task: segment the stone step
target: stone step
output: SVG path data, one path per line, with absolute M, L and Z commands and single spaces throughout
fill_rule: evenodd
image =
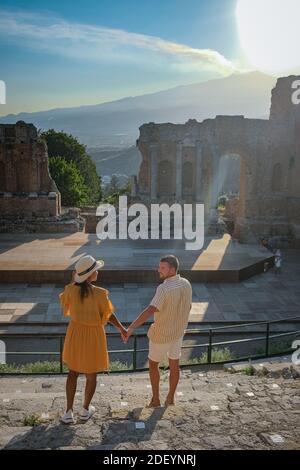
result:
M 264 358 L 252 360 L 235 363 L 235 362 L 225 364 L 224 367 L 224 371 L 228 371 L 232 368 L 237 371 L 242 370 L 246 367 L 249 366 L 259 365 L 259 364 L 288 362 L 292 363 L 292 359 L 291 356 L 278 356 L 274 357 Z
M 286 378 L 296 378 L 300 377 L 300 365 L 297 365 L 292 362 L 292 356 L 278 356 L 280 357 L 269 358 L 245 362 L 225 364 L 224 366 L 224 370 L 231 373 L 239 373 L 244 371 L 250 368 L 252 369 L 252 375 L 258 375 L 262 376 L 267 375 L 270 377 L 277 378 L 281 377 Z

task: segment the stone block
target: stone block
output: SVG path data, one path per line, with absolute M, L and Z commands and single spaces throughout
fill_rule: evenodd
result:
M 233 442 L 229 436 L 221 436 L 213 435 L 211 436 L 207 436 L 203 438 L 203 440 L 210 448 L 217 449 L 223 449 L 227 447 L 231 447 L 233 446 Z
M 264 441 L 269 445 L 273 446 L 271 447 L 280 446 L 284 444 L 284 440 L 283 436 L 274 433 L 274 434 L 261 433 L 260 436 L 262 439 Z
M 300 378 L 300 365 L 293 364 L 291 367 L 291 372 L 294 379 L 296 379 Z
M 273 363 L 275 364 L 270 364 L 265 366 L 268 376 L 272 377 L 273 378 L 278 378 L 282 377 L 288 379 L 292 378 L 292 374 L 291 365 L 290 363 Z

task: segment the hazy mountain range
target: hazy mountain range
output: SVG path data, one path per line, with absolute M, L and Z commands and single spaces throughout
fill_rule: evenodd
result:
M 14 123 L 20 120 L 32 123 L 38 128 L 44 130 L 52 128 L 70 133 L 78 138 L 80 142 L 85 144 L 89 147 L 110 147 L 127 148 L 134 145 L 139 133 L 139 126 L 148 122 L 164 122 L 183 123 L 192 118 L 202 121 L 207 118 L 214 118 L 217 114 L 238 115 L 244 115 L 251 118 L 268 118 L 270 106 L 271 90 L 276 82 L 276 78 L 257 72 L 242 74 L 235 74 L 228 77 L 174 88 L 155 93 L 126 98 L 104 104 L 55 109 L 40 112 L 12 114 L 0 118 L 0 123 Z
M 142 156 L 136 146 L 132 146 L 128 148 L 105 149 L 99 148 L 88 148 L 88 153 L 93 159 L 95 161 L 98 174 L 111 176 L 112 174 L 121 175 L 137 175 L 142 160 Z M 122 177 L 118 177 L 118 181 L 123 183 L 122 186 L 126 183 Z

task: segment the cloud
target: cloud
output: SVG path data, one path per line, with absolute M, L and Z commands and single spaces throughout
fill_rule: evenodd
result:
M 79 60 L 135 62 L 147 61 L 150 57 L 165 58 L 172 63 L 186 63 L 187 67 L 197 67 L 201 70 L 213 70 L 223 76 L 238 71 L 235 65 L 216 51 L 208 49 L 202 49 L 192 48 L 186 45 L 168 41 L 158 37 L 134 33 L 123 30 L 66 21 L 52 14 L 29 12 L 18 10 L 13 11 L 0 9 L 0 36 L 7 41 L 31 48 L 45 51 Z

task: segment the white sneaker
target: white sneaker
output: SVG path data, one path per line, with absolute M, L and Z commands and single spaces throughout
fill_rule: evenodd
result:
M 64 415 L 60 418 L 60 421 L 64 424 L 74 424 L 75 422 L 73 414 L 73 412 L 70 408 L 70 410 L 66 411 Z
M 92 417 L 96 410 L 94 406 L 90 405 L 88 410 L 87 411 L 84 407 L 81 411 L 79 415 L 80 419 L 86 421 Z

